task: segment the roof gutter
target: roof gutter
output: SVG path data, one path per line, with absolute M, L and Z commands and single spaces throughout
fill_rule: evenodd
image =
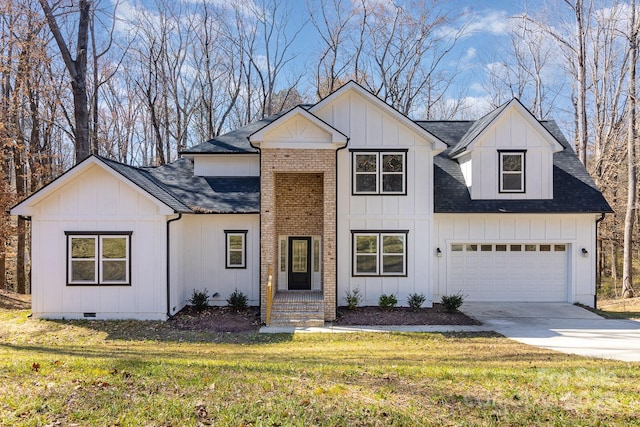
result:
M 166 225 L 166 309 L 167 319 L 169 319 L 173 316 L 171 313 L 170 295 L 171 285 L 171 262 L 170 251 L 171 247 L 170 242 L 170 224 L 181 219 L 182 217 L 182 213 L 177 213 L 177 217 L 167 220 Z
M 603 221 L 606 215 L 603 211 L 600 215 L 600 217 L 596 219 L 595 224 L 596 225 L 595 232 L 595 254 L 594 258 L 595 268 L 596 274 L 598 271 L 598 261 L 599 257 L 598 246 L 598 237 L 599 223 Z M 594 309 L 597 309 L 597 288 L 595 293 L 594 291 Z

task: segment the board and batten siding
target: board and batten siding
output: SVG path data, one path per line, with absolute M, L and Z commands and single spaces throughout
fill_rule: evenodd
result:
M 158 203 L 141 191 L 97 165 L 93 165 L 80 173 L 61 187 L 34 205 L 32 213 L 32 311 L 35 318 L 60 318 L 75 319 L 84 318 L 84 313 L 95 313 L 97 319 L 166 319 L 165 268 L 165 217 Z M 66 286 L 67 250 L 67 238 L 64 233 L 69 231 L 98 231 L 131 232 L 131 286 Z
M 434 286 L 434 299 L 439 300 L 443 295 L 455 294 L 456 290 L 447 288 L 450 278 L 448 269 L 450 262 L 448 258 L 452 244 L 555 244 L 567 244 L 567 253 L 558 256 L 566 256 L 567 264 L 567 301 L 571 303 L 580 303 L 590 306 L 594 306 L 595 284 L 595 230 L 596 215 L 592 214 L 435 214 L 434 246 L 430 248 L 430 258 L 435 259 L 433 280 Z M 539 293 L 545 293 L 544 282 L 540 281 Z M 441 257 L 436 256 L 437 247 L 443 252 Z M 582 255 L 582 247 L 589 253 L 586 257 Z
M 471 161 L 466 157 L 462 157 L 461 168 L 464 163 L 463 171 L 467 185 L 471 189 L 471 199 L 553 199 L 553 151 L 548 141 L 541 135 L 540 131 L 531 125 L 517 109 L 510 109 L 494 123 L 487 130 L 476 142 L 471 155 Z M 526 150 L 525 161 L 525 181 L 526 193 L 499 193 L 499 159 L 498 150 Z
M 260 176 L 260 160 L 258 154 L 203 154 L 199 155 L 193 155 L 194 167 L 194 176 L 217 176 L 235 177 L 256 176 Z
M 358 288 L 363 296 L 361 305 L 377 305 L 380 294 L 395 294 L 399 305 L 407 305 L 407 296 L 412 293 L 424 294 L 427 298 L 426 307 L 432 303 L 430 283 L 432 260 L 427 254 L 431 247 L 433 212 L 433 158 L 432 143 L 419 133 L 355 91 L 348 91 L 313 113 L 349 137 L 348 147 L 337 152 L 338 187 L 337 192 L 337 297 L 339 306 L 344 305 L 346 292 Z M 352 230 L 392 231 L 399 230 L 409 230 L 407 237 L 407 277 L 353 277 Z M 378 149 L 390 149 L 407 150 L 406 159 L 406 195 L 352 195 L 352 154 L 349 149 L 370 149 L 374 151 Z
M 224 306 L 229 295 L 237 289 L 248 296 L 248 305 L 253 306 L 259 305 L 260 241 L 259 214 L 242 214 L 228 215 L 224 214 L 196 215 L 183 215 L 182 220 L 175 222 L 176 230 L 172 230 L 172 235 L 179 239 L 171 244 L 179 253 L 176 257 L 176 264 L 179 264 L 175 277 L 175 301 L 183 306 L 191 297 L 194 290 L 202 291 L 206 289 L 211 296 L 217 292 L 218 296 L 209 300 L 211 305 Z M 246 231 L 246 268 L 226 268 L 226 251 L 225 230 Z M 182 307 L 178 306 L 177 311 Z

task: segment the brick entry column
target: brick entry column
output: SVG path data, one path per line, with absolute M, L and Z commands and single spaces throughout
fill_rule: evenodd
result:
M 322 287 L 325 311 L 325 320 L 330 321 L 336 319 L 336 164 L 335 151 L 331 149 L 297 149 L 265 149 L 261 151 L 261 271 L 260 276 L 261 314 L 262 321 L 266 320 L 267 285 L 269 265 L 274 267 L 274 287 L 277 283 L 278 265 L 278 234 L 305 235 L 320 234 L 322 238 Z M 298 211 L 292 204 L 307 187 L 313 196 L 302 202 Z M 278 191 L 289 192 L 293 195 L 288 197 L 286 193 L 278 195 Z M 321 193 L 321 206 L 318 206 L 317 197 Z M 289 210 L 287 212 L 278 212 L 278 207 Z

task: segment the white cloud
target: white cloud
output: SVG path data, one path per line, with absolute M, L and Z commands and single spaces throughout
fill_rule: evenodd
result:
M 464 38 L 483 33 L 494 35 L 504 35 L 508 33 L 512 25 L 507 12 L 503 10 L 487 10 L 481 13 L 476 13 L 470 12 L 463 15 L 459 22 L 458 27 L 452 26 L 446 26 L 440 29 L 439 36 L 447 38 Z
M 464 60 L 470 60 L 476 57 L 477 53 L 477 49 L 473 47 L 469 47 L 471 48 L 468 48 L 465 55 Z

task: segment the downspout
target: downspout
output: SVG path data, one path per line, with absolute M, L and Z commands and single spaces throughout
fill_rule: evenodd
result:
M 170 242 L 170 225 L 172 222 L 180 220 L 182 217 L 182 213 L 178 213 L 177 217 L 167 220 L 166 225 L 166 303 L 167 319 L 170 319 L 172 316 L 171 311 L 170 298 L 171 280 L 170 275 L 171 271 Z
M 345 149 L 348 145 L 350 139 L 351 138 L 347 137 L 347 141 L 343 147 L 336 149 L 335 154 L 335 174 L 336 172 L 335 187 L 336 185 L 335 194 L 336 199 L 335 202 L 336 209 L 335 226 L 335 287 L 335 293 L 336 297 L 335 299 L 336 315 L 337 313 L 339 299 L 338 292 L 338 262 L 337 264 L 338 256 L 338 247 L 339 243 L 338 238 L 338 198 L 338 187 L 339 189 L 338 180 L 338 151 Z
M 250 146 L 258 151 L 259 157 L 259 182 L 260 186 L 259 197 L 259 209 L 258 213 L 259 217 L 259 244 L 260 246 L 259 251 L 260 255 L 259 260 L 259 289 L 258 308 L 258 312 L 261 318 L 262 312 L 262 306 L 261 293 L 262 283 L 261 279 L 262 267 L 262 252 L 261 248 L 262 244 L 262 235 L 261 231 L 262 227 L 262 223 L 261 219 L 262 215 L 261 205 L 262 201 L 262 187 L 261 189 L 262 174 L 261 149 L 253 145 L 248 136 L 247 138 Z
M 599 252 L 598 251 L 598 235 L 599 223 L 603 221 L 605 217 L 605 213 L 603 211 L 600 216 L 596 221 L 595 238 L 595 254 L 594 258 L 595 268 L 596 275 L 597 275 L 598 267 Z M 595 293 L 594 291 L 594 309 L 597 309 L 597 288 Z

